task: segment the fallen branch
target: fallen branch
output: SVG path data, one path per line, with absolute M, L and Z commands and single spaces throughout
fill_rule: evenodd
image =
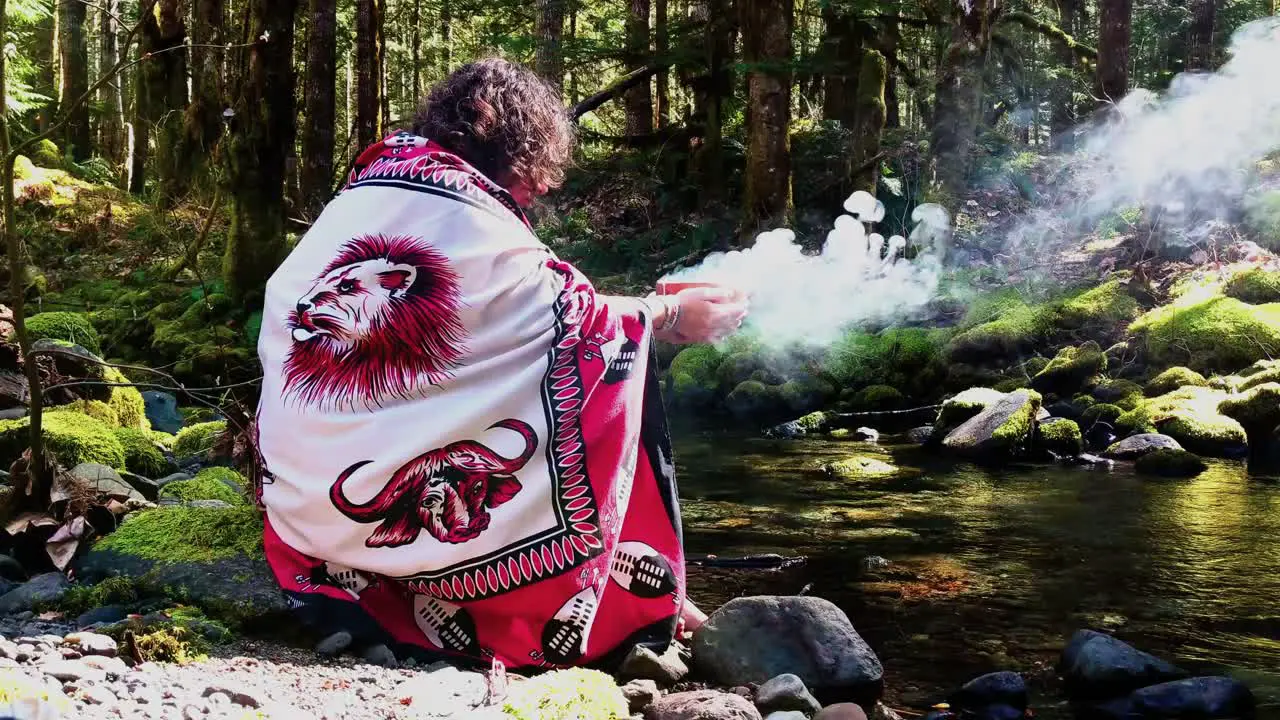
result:
M 583 115 L 593 111 L 606 103 L 652 77 L 661 71 L 669 67 L 670 63 L 663 63 L 652 64 L 632 71 L 624 76 L 608 87 L 588 97 L 577 104 L 570 109 L 570 118 L 576 121 Z
M 686 141 L 690 138 L 703 136 L 704 132 L 703 127 L 679 125 L 665 128 L 649 133 L 634 135 L 615 136 L 598 133 L 584 128 L 578 131 L 581 138 L 589 141 L 609 143 L 622 147 L 643 148 L 662 146 L 678 140 Z
M 1055 24 L 1039 19 L 1026 12 L 1015 11 L 1004 14 L 999 21 L 1014 23 L 1045 36 L 1063 43 L 1067 48 L 1075 53 L 1078 57 L 1091 60 L 1096 60 L 1098 55 L 1097 49 L 1079 42 L 1071 35 Z

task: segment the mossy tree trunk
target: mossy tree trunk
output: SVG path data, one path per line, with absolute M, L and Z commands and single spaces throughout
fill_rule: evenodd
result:
M 537 0 L 537 26 L 535 64 L 537 72 L 553 86 L 559 90 L 563 91 L 564 67 L 562 39 L 565 17 L 565 0 Z
M 184 132 L 184 151 L 192 168 L 197 168 L 206 165 L 222 132 L 222 114 L 226 101 L 225 79 L 222 72 L 222 51 L 217 49 L 224 44 L 224 0 L 194 0 L 191 40 L 191 65 L 192 87 L 191 100 L 186 112 Z
M 782 226 L 789 222 L 792 210 L 791 163 L 789 130 L 792 81 L 791 58 L 791 40 L 794 9 L 792 0 L 740 0 L 743 55 L 747 67 L 748 99 L 750 110 L 747 126 L 747 144 L 744 230 L 751 236 L 761 228 Z
M 1131 36 L 1133 0 L 1100 0 L 1098 60 L 1096 78 L 1096 93 L 1102 102 L 1117 102 L 1127 94 L 1129 83 L 1129 63 Z
M 284 216 L 285 161 L 294 140 L 293 22 L 298 0 L 250 0 L 250 37 L 257 39 L 248 54 L 248 62 L 236 95 L 234 128 L 227 148 L 227 184 L 232 205 L 232 218 L 224 259 L 224 275 L 229 293 L 247 309 L 259 304 L 266 281 L 285 255 Z
M 305 106 L 306 123 L 303 128 L 302 152 L 301 192 L 305 209 L 313 216 L 318 215 L 330 198 L 334 176 L 335 119 L 336 105 L 335 90 L 337 78 L 336 55 L 337 25 L 337 0 L 310 0 L 307 51 Z
M 1217 0 L 1192 0 L 1190 7 L 1191 15 L 1187 37 L 1187 53 L 1185 70 L 1211 70 L 1215 63 L 1214 40 L 1217 4 Z
M 1074 95 L 1075 68 L 1077 64 L 1077 54 L 1065 39 L 1054 39 L 1055 51 L 1063 68 L 1051 82 L 1050 95 L 1050 143 L 1052 148 L 1058 150 L 1070 150 L 1072 145 L 1072 132 L 1076 122 Z M 1058 26 L 1069 33 L 1075 25 L 1079 0 L 1054 0 L 1058 17 Z
M 58 0 L 58 7 L 60 75 L 59 96 L 60 104 L 64 107 L 76 101 L 87 91 L 89 84 L 89 69 L 87 39 L 87 6 L 80 0 Z M 76 162 L 83 162 L 90 157 L 92 150 L 89 110 L 86 104 L 78 104 L 68 117 L 63 132 L 64 148 Z
M 885 90 L 887 75 L 887 63 L 883 55 L 875 50 L 867 49 L 863 53 L 858 81 L 855 118 L 853 129 L 851 160 L 852 173 L 850 178 L 852 191 L 863 190 L 875 196 L 877 187 L 880 162 L 873 160 L 880 152 L 881 138 L 886 122 Z
M 51 15 L 36 22 L 33 43 L 35 50 L 33 61 L 36 72 L 32 89 L 49 100 L 36 114 L 33 125 L 37 132 L 43 132 L 53 121 L 57 112 L 58 78 L 55 72 L 57 52 L 57 40 L 55 28 L 55 16 Z
M 731 0 L 692 0 L 691 20 L 702 32 L 691 34 L 698 46 L 689 50 L 691 57 L 701 55 L 705 60 L 705 74 L 690 81 L 694 105 L 693 112 L 694 120 L 704 125 L 704 136 L 701 146 L 695 151 L 694 166 L 704 202 L 714 202 L 722 198 L 724 189 L 723 164 L 723 125 L 725 100 L 732 94 L 733 83 L 732 62 L 733 49 L 732 32 L 734 15 L 730 10 Z
M 663 62 L 668 61 L 669 45 L 668 0 L 654 0 L 654 38 L 655 52 L 658 59 Z M 671 101 L 670 86 L 670 73 L 665 67 L 655 75 L 656 109 L 656 123 L 658 128 L 666 128 L 670 121 L 670 105 Z
M 990 46 L 992 27 L 996 13 L 995 0 L 957 0 L 953 7 L 949 41 L 939 69 L 932 133 L 936 183 L 950 198 L 959 199 L 964 193 L 976 144 L 978 129 L 983 115 L 984 69 Z
M 641 68 L 648 62 L 650 55 L 649 30 L 650 0 L 628 0 L 628 13 L 625 24 L 626 32 L 626 62 L 628 71 Z M 629 89 L 624 93 L 623 102 L 626 118 L 626 134 L 635 136 L 645 135 L 653 132 L 654 122 L 651 82 L 647 80 Z
M 156 144 L 156 157 L 153 163 L 157 176 L 157 200 L 163 207 L 186 193 L 190 178 L 190 162 L 183 156 L 184 116 L 187 104 L 186 57 L 186 29 L 182 9 L 178 0 L 160 0 L 151 12 L 146 14 L 139 36 L 139 63 L 136 70 L 133 156 L 131 160 L 130 191 L 139 194 L 145 190 L 146 176 L 153 136 Z
M 101 154 L 117 167 L 124 161 L 123 78 L 118 78 L 113 82 L 107 83 L 99 91 L 98 101 L 101 111 L 98 129 L 98 144 Z M 118 36 L 120 29 L 118 20 L 121 7 L 121 0 L 102 0 L 99 12 L 99 32 L 100 38 L 99 59 L 100 75 L 104 74 L 119 61 Z
M 385 129 L 382 122 L 383 97 L 381 90 L 383 71 L 381 66 L 384 22 L 385 0 L 356 0 L 356 56 L 357 110 L 357 153 L 383 138 Z
M 838 121 L 846 128 L 852 127 L 855 117 L 855 99 L 859 74 L 864 34 L 856 19 L 843 7 L 829 3 L 822 12 L 826 30 L 823 41 L 822 53 L 825 70 L 823 74 L 824 91 L 823 100 L 823 118 Z

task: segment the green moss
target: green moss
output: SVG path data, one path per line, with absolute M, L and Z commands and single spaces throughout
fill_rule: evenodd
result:
M 821 379 L 809 377 L 804 379 L 786 381 L 779 389 L 780 397 L 788 408 L 793 412 L 806 412 L 822 405 L 836 392 L 835 388 Z
M 1093 397 L 1100 402 L 1114 405 L 1124 410 L 1133 410 L 1144 397 L 1144 392 L 1142 387 L 1131 381 L 1120 379 L 1107 379 L 1097 383 L 1092 391 Z
M 1239 422 L 1250 435 L 1261 441 L 1270 437 L 1272 431 L 1280 425 L 1280 383 L 1269 382 L 1255 386 L 1241 394 L 1228 397 L 1220 402 L 1217 409 L 1222 414 Z
M 726 398 L 724 403 L 727 410 L 740 420 L 753 420 L 774 415 L 785 406 L 779 388 L 754 380 L 748 380 L 738 385 Z
M 1079 425 L 1073 421 L 1065 419 L 1058 419 L 1052 422 L 1040 424 L 1037 429 L 1037 444 L 1041 447 L 1057 454 L 1074 456 L 1083 451 L 1083 439 Z
M 119 384 L 131 382 L 126 376 L 114 367 L 104 367 L 103 372 L 103 381 L 116 384 L 110 388 L 110 394 L 108 402 L 118 415 L 120 427 L 137 429 L 143 431 L 149 431 L 151 427 L 145 413 L 145 402 L 140 392 L 136 387 Z
M 61 152 L 56 144 L 52 141 L 48 139 L 42 139 L 35 144 L 31 153 L 31 160 L 38 166 L 43 168 L 60 169 L 63 167 L 63 158 Z
M 1123 409 L 1115 405 L 1107 403 L 1097 403 L 1085 409 L 1081 416 L 1080 425 L 1085 428 L 1089 428 L 1098 422 L 1104 422 L 1114 427 L 1116 422 L 1125 412 Z
M 1039 356 L 1035 356 L 1023 362 L 1021 367 L 1024 374 L 1029 378 L 1034 377 L 1046 368 L 1051 363 L 1049 359 Z
M 1021 390 L 1017 392 L 1028 395 L 1029 401 L 1025 403 L 992 433 L 992 444 L 996 446 L 1016 447 L 1022 444 L 1031 436 L 1036 424 L 1036 418 L 1042 402 L 1041 396 L 1033 390 Z
M 1163 448 L 1139 457 L 1135 464 L 1135 469 L 1138 473 L 1166 477 L 1194 477 L 1204 471 L 1207 467 L 1201 458 L 1187 451 Z
M 176 436 L 171 434 L 155 430 L 150 430 L 148 435 L 152 441 L 167 450 L 172 451 L 176 442 Z
M 987 407 L 1003 398 L 1005 393 L 990 388 L 972 388 L 956 395 L 945 401 L 940 409 L 936 426 L 940 429 L 947 430 L 958 426 L 981 412 Z
M 815 411 L 804 416 L 796 420 L 797 425 L 803 429 L 808 433 L 814 434 L 822 432 L 826 428 L 829 418 L 828 414 L 820 411 Z
M 823 471 L 835 478 L 847 480 L 888 477 L 899 474 L 899 468 L 883 460 L 873 457 L 862 455 L 854 455 L 845 459 L 824 465 Z
M 46 446 L 57 458 L 60 464 L 69 468 L 81 463 L 98 463 L 118 469 L 125 469 L 125 453 L 112 428 L 97 420 L 80 413 L 64 411 L 52 411 L 44 414 L 42 428 Z M 0 458 L 7 464 L 16 459 L 28 448 L 29 417 L 11 421 L 0 421 Z
M 1144 432 L 1158 432 L 1174 438 L 1185 448 L 1198 453 L 1214 455 L 1234 452 L 1247 444 L 1246 433 L 1240 423 L 1219 413 L 1217 405 L 1227 397 L 1226 393 L 1209 388 L 1187 386 L 1157 398 L 1143 399 L 1136 408 L 1117 418 L 1116 427 L 1129 434 Z
M 946 368 L 942 361 L 941 350 L 950 336 L 950 330 L 917 328 L 891 328 L 874 334 L 857 331 L 848 332 L 828 350 L 822 365 L 822 372 L 843 386 L 888 386 L 896 389 L 902 394 L 919 398 L 936 396 Z
M 30 158 L 20 154 L 16 159 L 14 166 L 14 176 L 15 180 L 28 180 L 34 177 L 37 171 L 35 165 Z
M 1156 365 L 1184 365 L 1198 371 L 1228 371 L 1243 367 L 1259 359 L 1280 355 L 1280 303 L 1250 305 L 1238 300 L 1204 290 L 1191 292 L 1169 304 L 1155 309 L 1138 318 L 1129 328 L 1145 344 L 1148 363 Z
M 1023 378 L 1010 378 L 996 383 L 993 387 L 994 390 L 1006 393 L 1027 387 L 1028 381 Z
M 74 618 L 92 609 L 113 605 L 130 605 L 138 601 L 138 590 L 135 581 L 131 578 L 117 576 L 105 579 L 96 585 L 73 585 L 57 602 L 36 609 L 56 609 L 69 617 Z
M 65 410 L 84 414 L 112 427 L 118 427 L 120 423 L 118 414 L 108 403 L 98 400 L 79 399 L 65 406 Z
M 1058 309 L 1057 324 L 1059 328 L 1097 339 L 1114 337 L 1140 314 L 1141 308 L 1137 300 L 1128 293 L 1127 273 L 1062 301 Z
M 150 433 L 133 428 L 116 428 L 113 433 L 125 451 L 125 470 L 149 478 L 157 478 L 169 472 L 173 467 L 157 446 Z
M 166 485 L 162 488 L 160 494 L 160 498 L 172 498 L 186 502 L 196 500 L 219 500 L 233 505 L 246 503 L 243 494 L 231 488 L 219 478 L 217 473 L 211 474 L 206 470 L 189 480 L 173 482 Z
M 886 385 L 870 385 L 847 395 L 846 405 L 849 411 L 860 412 L 892 410 L 904 407 L 906 399 L 900 391 L 893 387 Z
M 578 720 L 621 720 L 630 716 L 626 699 L 611 677 L 598 671 L 581 668 L 557 670 L 511 685 L 502 707 L 503 713 L 519 720 L 560 720 L 564 718 L 574 718 Z
M 1082 393 L 1073 397 L 1071 401 L 1082 412 L 1092 407 L 1098 403 L 1098 401 L 1090 395 Z
M 242 504 L 227 508 L 212 508 L 173 506 L 143 511 L 126 522 L 96 545 L 99 549 L 115 551 L 163 563 L 203 562 L 240 555 L 262 558 L 262 518 L 252 505 Z
M 971 310 L 965 321 L 966 325 L 976 317 L 989 315 L 991 319 L 972 326 L 952 338 L 945 348 L 946 356 L 951 362 L 982 363 L 1005 360 L 1027 354 L 1047 339 L 1056 318 L 1056 308 L 1049 304 L 1030 305 L 1015 294 L 1003 293 Z
M 176 625 L 142 633 L 125 632 L 122 644 L 124 654 L 135 658 L 142 662 L 186 664 L 203 660 L 207 657 L 208 645 L 200 635 L 181 625 Z
M 1064 393 L 1078 389 L 1086 380 L 1106 370 L 1107 361 L 1101 347 L 1096 342 L 1088 342 L 1076 347 L 1065 347 L 1031 380 L 1031 386 L 1039 390 Z
M 1144 389 L 1144 393 L 1149 397 L 1155 397 L 1169 393 L 1181 387 L 1188 386 L 1204 386 L 1208 384 L 1204 376 L 1186 367 L 1177 366 L 1166 369 L 1148 382 Z
M 217 410 L 203 406 L 187 406 L 178 408 L 179 413 L 182 417 L 187 425 L 193 425 L 208 422 L 214 422 L 223 419 Z
M 224 420 L 193 425 L 184 428 L 178 433 L 174 446 L 174 455 L 180 458 L 185 458 L 206 455 L 214 446 L 217 440 L 226 430 L 226 424 Z
M 71 312 L 44 312 L 26 319 L 27 332 L 32 340 L 44 339 L 63 340 L 79 345 L 97 355 L 101 354 L 99 336 L 87 315 Z
M 679 399 L 697 404 L 708 402 L 716 396 L 720 385 L 718 370 L 723 357 L 714 347 L 707 345 L 695 345 L 682 350 L 673 360 L 669 369 L 674 395 Z
M 1259 267 L 1253 267 L 1234 275 L 1226 284 L 1223 289 L 1224 295 L 1252 304 L 1262 304 L 1280 301 L 1280 271 L 1266 270 Z

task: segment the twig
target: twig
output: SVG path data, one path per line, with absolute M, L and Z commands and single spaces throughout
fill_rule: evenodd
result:
M 570 109 L 570 117 L 576 121 L 583 115 L 593 111 L 602 105 L 643 82 L 670 66 L 669 62 L 653 64 L 631 71 L 611 85 L 581 101 Z
M 834 417 L 841 418 L 864 417 L 875 416 L 909 414 L 921 412 L 928 410 L 936 410 L 942 407 L 941 403 L 932 405 L 924 406 L 914 408 L 898 410 L 864 411 L 858 412 L 836 413 Z

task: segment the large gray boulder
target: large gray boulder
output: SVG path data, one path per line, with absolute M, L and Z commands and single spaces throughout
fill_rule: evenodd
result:
M 176 435 L 184 426 L 184 419 L 178 408 L 178 403 L 176 397 L 170 393 L 159 391 L 145 391 L 141 393 L 145 404 L 145 414 L 153 429 L 170 434 Z
M 1126 694 L 1140 688 L 1188 677 L 1187 672 L 1159 658 L 1138 650 L 1114 637 L 1090 630 L 1080 630 L 1072 637 L 1061 658 L 1059 668 L 1069 695 L 1081 699 L 1104 699 Z
M 1105 457 L 1121 460 L 1136 460 L 1141 457 L 1161 449 L 1182 450 L 1182 446 L 1172 437 L 1156 433 L 1143 433 L 1128 437 L 1113 444 L 1103 453 Z
M 707 677 L 724 686 L 759 684 L 786 673 L 796 676 L 824 702 L 854 700 L 870 706 L 878 698 L 882 689 L 883 669 L 877 656 L 856 631 L 843 611 L 829 601 L 815 597 L 755 596 L 734 599 L 716 611 L 695 633 L 693 643 L 693 663 Z
M 739 695 L 712 690 L 698 690 L 667 695 L 647 707 L 644 712 L 644 719 L 649 720 L 761 720 L 761 715 L 749 701 Z
M 94 463 L 82 463 L 73 467 L 69 474 L 79 481 L 87 488 L 95 491 L 99 494 L 125 501 L 130 500 L 144 502 L 148 499 L 133 486 L 127 483 L 115 469 L 105 465 Z M 55 496 L 58 491 L 56 486 L 54 490 Z
M 967 456 L 996 456 L 1013 454 L 1025 446 L 1034 432 L 1041 403 L 1040 394 L 1026 390 L 1019 390 L 1010 393 L 989 405 L 979 413 L 949 433 L 943 441 L 943 446 L 950 451 Z

